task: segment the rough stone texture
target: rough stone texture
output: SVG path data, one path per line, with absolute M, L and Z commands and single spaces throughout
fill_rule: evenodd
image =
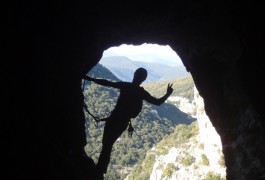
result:
M 221 136 L 226 162 L 228 179 L 239 179 L 260 178 L 265 176 L 264 172 L 264 131 L 265 123 L 263 111 L 264 107 L 264 80 L 263 76 L 264 44 L 264 5 L 260 2 L 231 2 L 227 3 L 217 0 L 198 1 L 194 0 L 179 0 L 172 2 L 167 2 L 125 1 L 118 3 L 99 1 L 74 2 L 44 1 L 31 2 L 19 1 L 5 7 L 4 15 L 6 26 L 3 41 L 4 45 L 4 55 L 8 58 L 2 59 L 8 64 L 2 66 L 3 89 L 2 98 L 4 109 L 2 127 L 4 156 L 6 160 L 4 170 L 10 179 L 85 179 L 92 174 L 93 170 L 88 165 L 90 161 L 83 158 L 80 154 L 85 143 L 84 124 L 84 116 L 82 110 L 82 103 L 81 78 L 87 72 L 99 61 L 105 49 L 124 43 L 128 44 L 155 43 L 163 45 L 168 44 L 178 53 L 187 69 L 192 75 L 200 95 L 204 98 L 206 112 L 214 126 Z
M 204 107 L 204 102 L 202 98 L 200 97 L 198 92 L 196 88 L 194 88 L 194 99 L 196 107 L 196 116 L 199 128 L 199 139 L 200 141 L 203 145 L 203 151 L 205 155 L 206 153 L 208 160 L 209 158 L 209 165 L 211 170 L 218 173 L 223 177 L 225 176 L 225 167 L 220 166 L 219 161 L 220 160 L 222 155 L 223 155 L 222 151 L 223 147 L 222 146 L 220 137 L 216 130 L 213 126 L 208 116 L 206 115 Z
M 193 179 L 195 180 L 206 179 L 207 173 L 212 172 L 218 175 L 222 178 L 226 177 L 226 167 L 218 163 L 222 155 L 222 146 L 220 137 L 213 126 L 205 112 L 204 107 L 204 101 L 200 96 L 195 86 L 194 91 L 194 99 L 193 103 L 195 107 L 195 116 L 198 122 L 199 132 L 188 140 L 188 141 L 178 145 L 171 148 L 166 155 L 156 155 L 156 159 L 150 176 L 150 180 L 156 179 L 157 180 L 166 180 Z M 163 176 L 163 172 L 169 163 L 173 163 L 175 167 L 175 171 L 171 175 L 170 177 Z M 187 157 L 188 153 L 192 158 L 192 164 L 185 166 L 181 161 L 181 159 Z M 206 155 L 209 162 L 208 166 L 202 163 L 202 154 Z M 153 148 L 154 152 L 155 152 L 155 148 Z

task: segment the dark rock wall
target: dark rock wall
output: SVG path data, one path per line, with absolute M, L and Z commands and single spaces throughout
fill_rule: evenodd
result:
M 24 177 L 36 179 L 87 179 L 93 172 L 91 161 L 82 155 L 85 143 L 84 117 L 82 106 L 82 97 L 81 82 L 82 76 L 92 68 L 100 59 L 105 49 L 125 43 L 130 44 L 155 43 L 163 45 L 168 44 L 178 53 L 187 69 L 192 75 L 200 95 L 204 98 L 206 111 L 221 137 L 224 148 L 228 179 L 237 179 L 264 178 L 264 157 L 262 153 L 265 152 L 264 131 L 264 81 L 263 77 L 264 27 L 263 17 L 264 13 L 264 5 L 249 2 L 225 3 L 217 0 L 211 1 L 180 1 L 170 2 L 131 3 L 126 1 L 118 3 L 100 1 L 96 3 L 62 2 L 43 3 L 37 2 L 30 4 L 23 2 L 17 2 L 5 10 L 5 16 L 8 22 L 7 35 L 4 41 L 7 47 L 6 54 L 16 61 L 8 61 L 8 65 L 3 74 L 5 86 L 3 100 L 4 104 L 11 109 L 7 114 L 8 119 L 3 122 L 4 141 L 6 172 L 11 179 L 20 179 Z M 15 74 L 15 78 L 10 77 Z M 14 103 L 16 108 L 14 112 Z

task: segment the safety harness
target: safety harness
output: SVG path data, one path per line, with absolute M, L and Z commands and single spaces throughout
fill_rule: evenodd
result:
M 87 106 L 85 102 L 85 98 L 83 98 L 83 106 L 86 112 L 93 118 L 95 126 L 98 127 L 98 123 L 100 122 L 104 122 L 107 121 L 108 118 L 105 118 L 101 119 L 98 117 L 96 117 L 89 111 Z M 127 132 L 128 130 L 128 136 L 131 137 L 132 137 L 134 130 L 134 128 L 132 126 L 131 120 L 129 120 L 128 127 Z M 85 78 L 83 81 L 83 92 L 84 94 L 85 84 Z

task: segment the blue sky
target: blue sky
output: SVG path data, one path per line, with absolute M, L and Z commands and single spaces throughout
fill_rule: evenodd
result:
M 145 43 L 143 44 L 138 46 L 123 44 L 117 47 L 112 47 L 104 51 L 103 56 L 103 57 L 114 56 L 125 56 L 132 60 L 137 61 L 153 62 L 157 62 L 165 64 L 172 66 L 183 65 L 182 61 L 176 53 L 176 52 L 172 50 L 170 46 L 166 45 L 150 44 Z

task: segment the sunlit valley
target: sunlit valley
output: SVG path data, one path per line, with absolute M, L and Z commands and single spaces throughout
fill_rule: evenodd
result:
M 161 97 L 166 91 L 168 83 L 173 83 L 174 92 L 165 103 L 160 106 L 152 105 L 144 102 L 143 108 L 140 114 L 132 122 L 135 131 L 132 138 L 128 137 L 127 131 L 116 141 L 111 156 L 111 161 L 105 179 L 110 180 L 125 179 L 129 180 L 158 179 L 225 179 L 225 166 L 220 137 L 215 130 L 204 110 L 204 103 L 195 86 L 191 75 L 187 72 L 182 64 L 159 64 L 159 62 L 150 62 L 132 61 L 129 57 L 115 55 L 101 58 L 103 59 L 88 73 L 91 77 L 107 79 L 111 81 L 131 81 L 135 69 L 141 66 L 147 69 L 149 78 L 142 86 L 155 97 Z M 85 101 L 89 109 L 96 117 L 103 118 L 107 117 L 114 108 L 119 92 L 114 89 L 101 86 L 94 83 L 86 82 L 84 91 Z M 86 114 L 86 128 L 87 144 L 85 148 L 86 152 L 96 163 L 101 149 L 101 143 L 104 123 L 95 124 L 91 116 Z M 110 63 L 118 60 L 121 63 Z M 174 67 L 175 72 L 170 67 Z

